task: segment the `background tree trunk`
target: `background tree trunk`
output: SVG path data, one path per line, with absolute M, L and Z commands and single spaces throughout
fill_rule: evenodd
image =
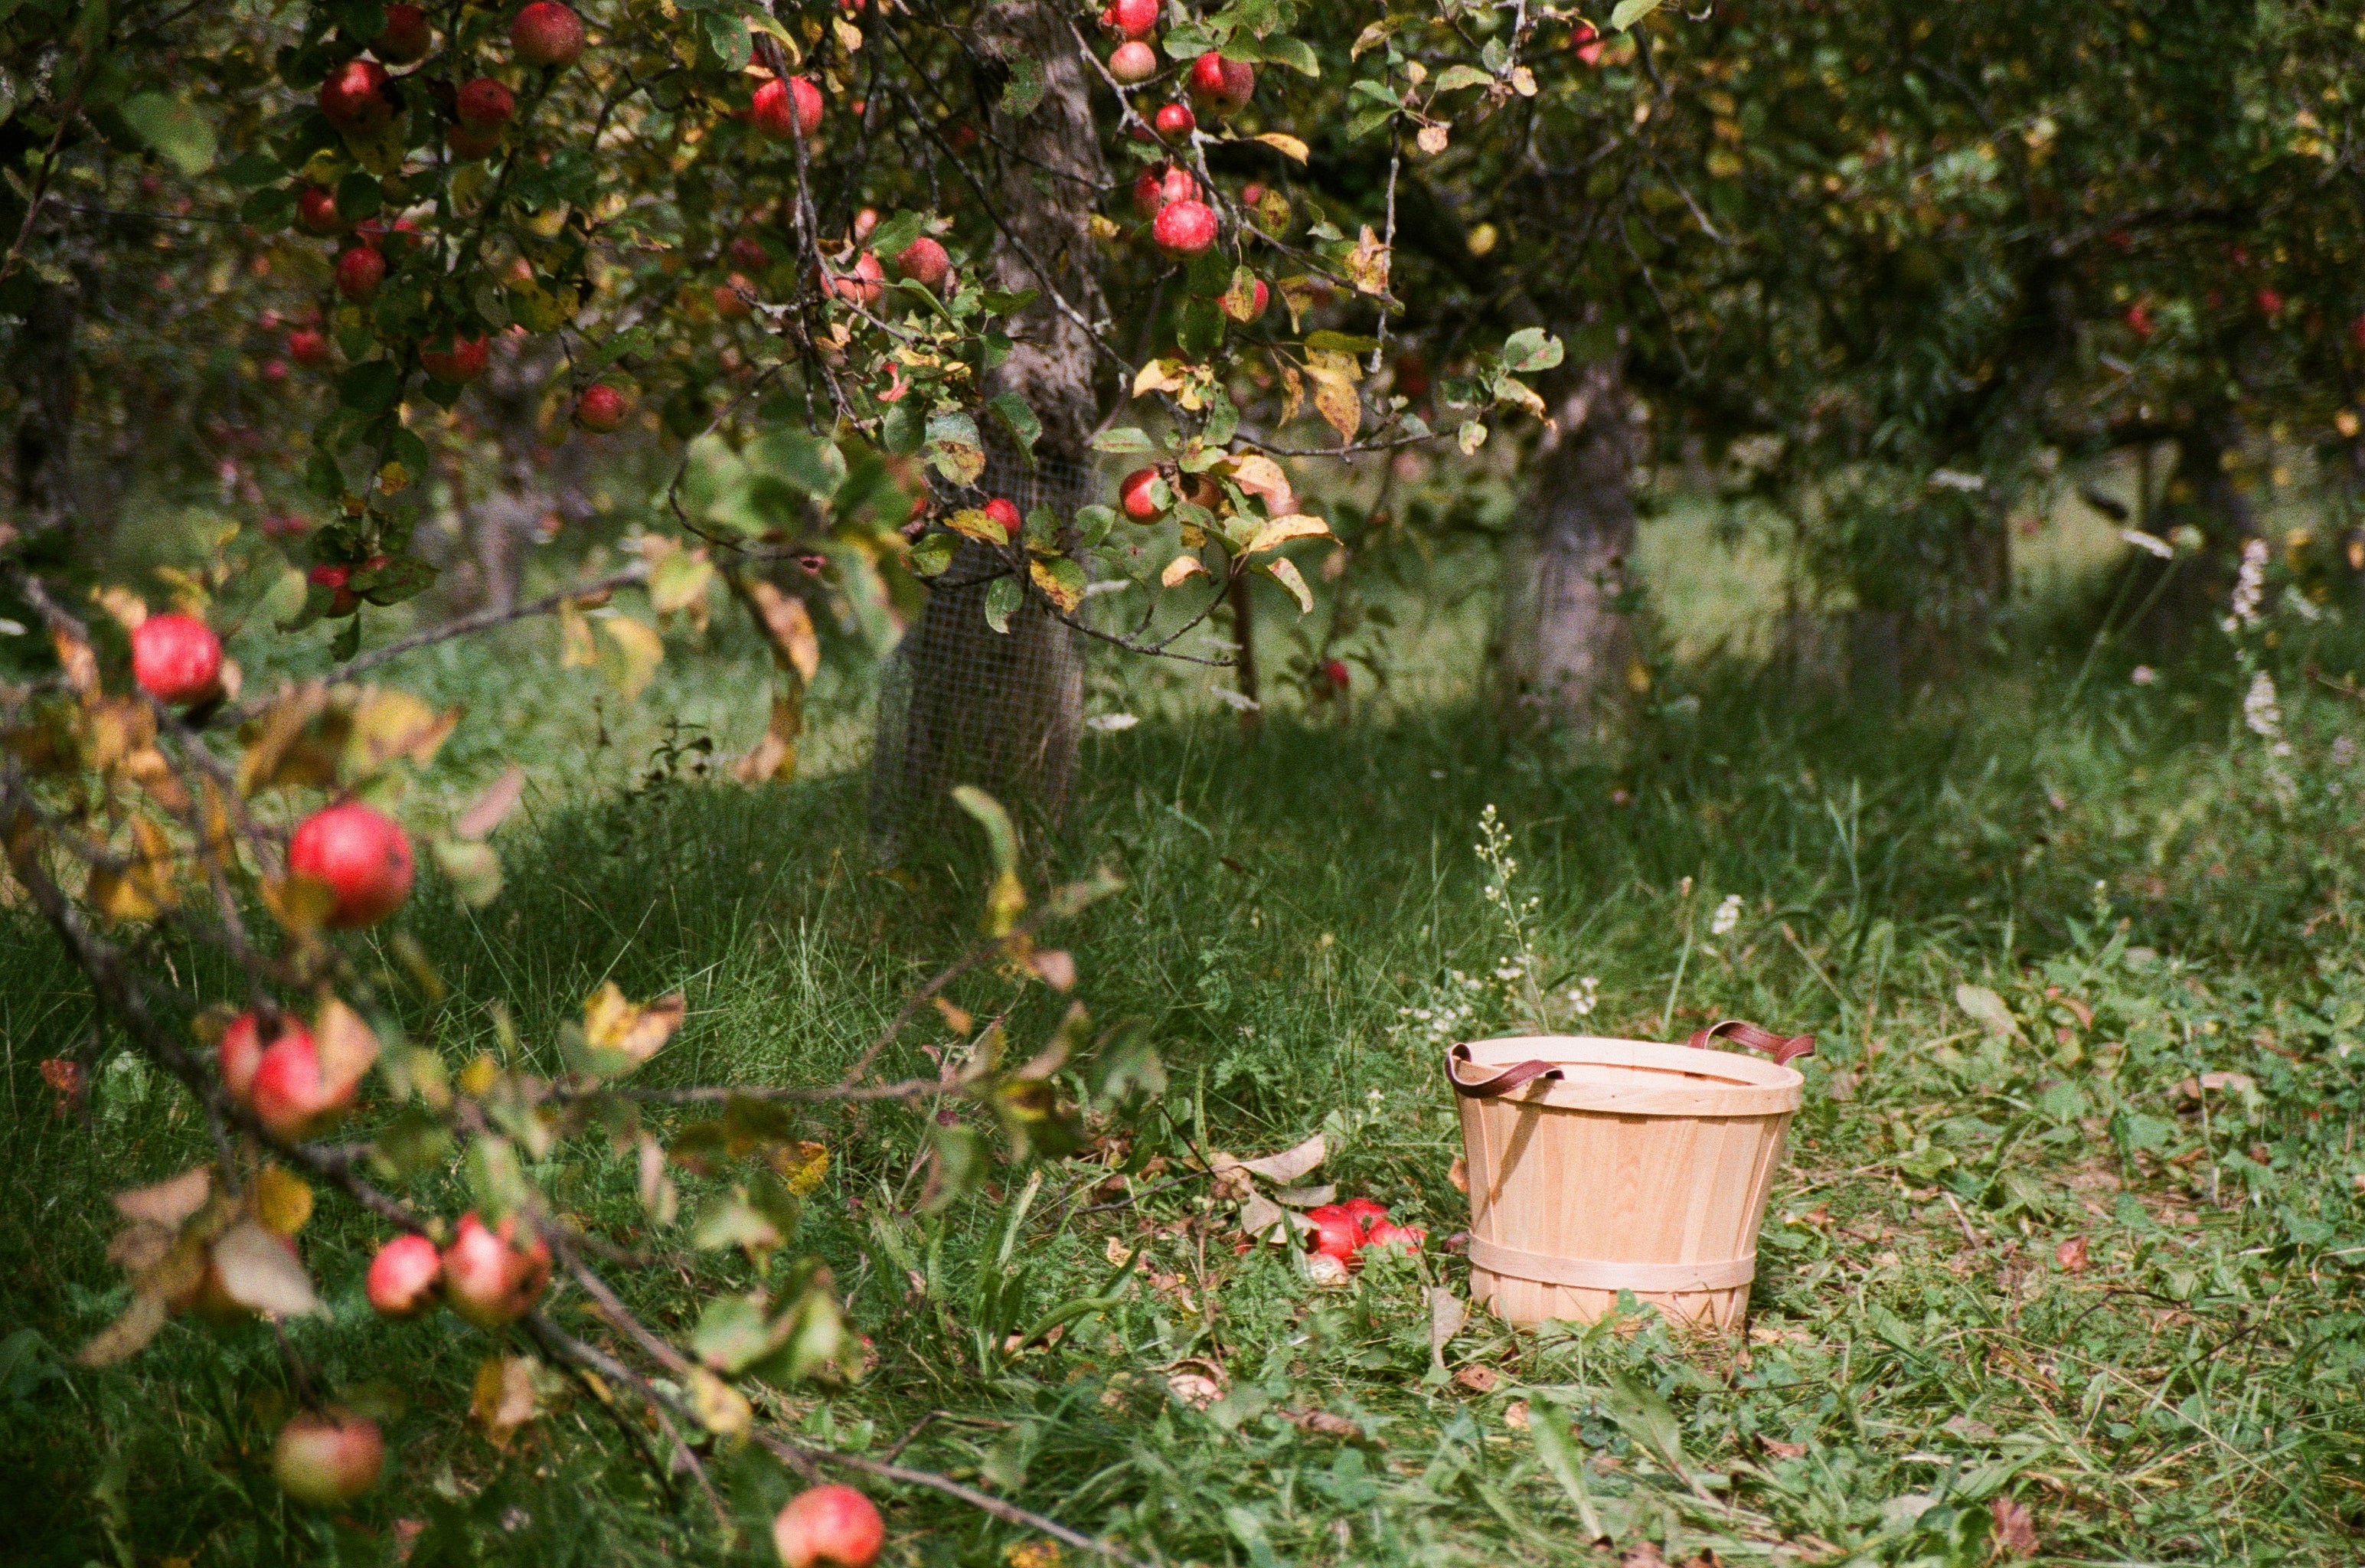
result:
M 29 301 L 7 341 L 6 375 L 17 397 L 17 420 L 11 445 L 13 496 L 18 527 L 36 532 L 64 523 L 74 513 L 73 430 L 76 396 L 75 344 L 82 307 L 82 288 L 29 274 L 18 281 Z
M 987 395 L 1014 394 L 1027 404 L 1042 426 L 1032 461 L 990 435 L 985 493 L 1008 495 L 1025 511 L 1040 503 L 1069 518 L 1082 499 L 1100 405 L 1093 323 L 1104 313 L 1088 221 L 1105 178 L 1084 74 L 1063 9 L 1044 0 L 1002 0 L 980 15 L 973 40 L 996 62 L 1033 61 L 1045 81 L 1042 100 L 1022 119 L 993 110 L 992 134 L 1007 149 L 994 197 L 1000 226 L 983 266 L 994 288 L 1039 291 L 1041 297 L 1007 324 L 1015 346 L 987 379 Z M 987 582 L 1001 565 L 996 554 L 974 544 L 964 545 L 899 653 L 881 707 L 879 757 L 874 759 L 873 832 L 885 854 L 899 851 L 902 833 L 937 815 L 951 785 L 972 782 L 1014 805 L 1028 803 L 1055 823 L 1064 815 L 1072 793 L 1082 717 L 1082 664 L 1074 633 L 1030 599 L 998 633 L 982 618 Z M 998 100 L 1002 81 L 985 80 L 981 90 Z
M 2197 632 L 2223 614 L 2231 582 L 2228 566 L 2242 543 L 2257 532 L 2256 513 L 2227 466 L 2228 455 L 2238 456 L 2247 432 L 2232 403 L 2214 398 L 2195 408 L 2177 434 L 2176 455 L 2157 513 L 2156 532 L 2165 535 L 2190 524 L 2205 541 L 2199 557 L 2177 563 L 2150 561 L 2135 590 L 2137 603 L 2152 598 L 2153 585 L 2171 568 L 2176 574 L 2157 597 L 2137 634 L 2164 655 L 2188 648 Z
M 1590 743 L 1613 743 L 1629 717 L 1637 646 L 1630 618 L 1617 607 L 1636 537 L 1631 484 L 1636 445 L 1620 367 L 1614 361 L 1575 367 L 1546 392 L 1553 420 L 1534 454 L 1530 503 L 1506 552 L 1498 655 L 1497 704 L 1506 722 L 1519 728 L 1550 728 Z

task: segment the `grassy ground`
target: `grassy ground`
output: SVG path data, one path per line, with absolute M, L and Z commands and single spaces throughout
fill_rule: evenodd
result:
M 827 1260 L 880 1362 L 853 1391 L 782 1393 L 768 1411 L 815 1438 L 947 1471 L 1171 1562 L 1502 1564 L 1592 1562 L 1588 1517 L 1638 1559 L 1978 1564 L 2001 1519 L 2054 1562 L 2353 1563 L 2364 1553 L 2365 933 L 2359 930 L 2357 714 L 2346 699 L 2283 676 L 2284 758 L 2239 727 L 2240 678 L 2221 663 L 2135 687 L 2113 663 L 2069 694 L 2081 647 L 2038 647 L 1900 718 L 1828 711 L 1735 666 L 1694 670 L 1698 710 L 1655 725 L 1624 767 L 1571 770 L 1500 741 L 1452 689 L 1345 729 L 1283 717 L 1250 739 L 1226 715 L 1145 709 L 1138 728 L 1091 738 L 1088 796 L 1059 862 L 1107 861 L 1128 886 L 1069 933 L 1096 1017 L 1148 1021 L 1171 1083 L 1142 1137 L 1260 1154 L 1327 1131 L 1325 1175 L 1444 1237 L 1466 1223 L 1442 1043 L 1519 1025 L 1533 1003 L 1496 974 L 1530 948 L 1564 1025 L 1593 980 L 1589 1030 L 1657 1037 L 1733 1014 L 1821 1037 L 1768 1222 L 1747 1336 L 1735 1345 L 1686 1337 L 1648 1316 L 1516 1334 L 1479 1316 L 1435 1354 L 1425 1286 L 1466 1282 L 1458 1259 L 1379 1260 L 1343 1290 L 1318 1289 L 1278 1250 L 1247 1249 L 1198 1181 L 1116 1182 L 1092 1164 L 998 1173 L 986 1196 L 930 1221 L 898 1203 L 917 1132 L 901 1112 L 816 1114 L 833 1162 L 792 1249 Z M 67 1565 L 387 1561 L 400 1520 L 426 1521 L 412 1563 L 762 1562 L 760 1538 L 727 1549 L 704 1506 L 578 1394 L 499 1449 L 467 1417 L 467 1381 L 490 1343 L 443 1320 L 383 1329 L 359 1300 L 371 1228 L 326 1208 L 306 1240 L 336 1316 L 288 1330 L 327 1380 L 389 1403 L 400 1473 L 344 1520 L 299 1518 L 275 1500 L 259 1459 L 288 1392 L 269 1332 L 176 1326 L 126 1368 L 79 1372 L 61 1359 L 115 1310 L 105 1192 L 202 1153 L 173 1095 L 125 1067 L 105 1074 L 91 1126 L 52 1116 L 35 1067 L 90 1024 L 81 987 L 35 936 L 11 932 L 0 987 L 9 1111 L 0 1142 L 0 1560 Z M 842 1062 L 972 923 L 976 871 L 957 855 L 891 879 L 861 856 L 860 788 L 851 775 L 749 792 L 669 778 L 578 727 L 508 851 L 510 890 L 483 913 L 428 894 L 403 918 L 454 991 L 408 1021 L 456 1063 L 487 1047 L 540 1053 L 604 977 L 636 995 L 685 988 L 691 1016 L 659 1080 L 813 1078 Z M 1044 1564 L 1025 1533 L 913 1494 L 887 1498 L 896 1561 Z M 1147 1246 L 1146 1279 L 1054 1348 L 1003 1356 L 998 1325 L 1099 1287 L 1112 1249 Z M 638 1282 L 639 1306 L 673 1326 L 745 1273 L 701 1256 Z M 1513 834 L 1514 896 L 1539 900 L 1527 937 L 1505 930 L 1474 845 L 1489 804 Z M 439 670 L 451 694 L 531 718 L 553 707 L 488 663 Z M 1037 1038 L 1049 1013 L 985 975 L 953 996 Z M 638 1213 L 622 1170 L 555 1195 L 598 1227 Z M 738 1506 L 759 1508 L 778 1480 L 718 1455 Z M 1176 1392 L 1184 1372 L 1222 1391 L 1204 1410 Z M 1017 1314 L 980 1288 L 1024 1274 Z M 2351 667 L 2330 642 L 2284 656 Z

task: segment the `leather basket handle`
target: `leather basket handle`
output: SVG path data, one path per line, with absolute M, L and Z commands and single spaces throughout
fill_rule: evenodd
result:
M 1467 1045 L 1456 1044 L 1450 1054 L 1448 1079 L 1457 1095 L 1469 1099 L 1490 1099 L 1504 1096 L 1538 1079 L 1558 1081 L 1564 1076 L 1561 1069 L 1547 1061 L 1533 1058 L 1505 1068 L 1491 1077 L 1475 1082 L 1464 1081 L 1457 1068 L 1473 1061 Z
M 1718 1040 L 1725 1040 L 1769 1055 L 1777 1065 L 1788 1065 L 1795 1058 L 1814 1054 L 1815 1041 L 1811 1035 L 1784 1036 L 1749 1022 L 1735 1019 L 1723 1021 L 1695 1032 L 1687 1042 L 1693 1049 L 1711 1049 Z

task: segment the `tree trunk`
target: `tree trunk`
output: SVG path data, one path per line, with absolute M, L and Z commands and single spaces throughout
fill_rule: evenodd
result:
M 1550 728 L 1586 743 L 1614 743 L 1627 722 L 1638 662 L 1633 628 L 1619 603 L 1635 539 L 1635 517 L 1631 488 L 1634 440 L 1621 368 L 1614 362 L 1580 366 L 1551 390 L 1552 422 L 1533 457 L 1531 499 L 1505 559 L 1496 702 L 1506 721 L 1517 728 Z
M 1082 501 L 1100 404 L 1092 323 L 1104 313 L 1088 221 L 1106 177 L 1083 72 L 1062 8 L 1045 0 L 998 0 L 979 16 L 974 41 L 997 61 L 1033 60 L 1045 79 L 1042 100 L 1024 119 L 993 111 L 993 136 L 1016 154 L 1004 161 L 992 200 L 999 223 L 984 270 L 997 290 L 1038 290 L 1040 297 L 1007 323 L 1014 347 L 985 380 L 986 395 L 1014 394 L 1030 407 L 1042 429 L 1031 458 L 992 440 L 983 493 L 1008 495 L 1024 512 L 1042 503 L 1067 519 Z M 873 832 L 883 854 L 898 853 L 904 830 L 920 828 L 939 812 L 950 786 L 972 782 L 1015 806 L 1025 801 L 1055 823 L 1064 816 L 1072 793 L 1082 714 L 1082 665 L 1075 633 L 1031 597 L 999 633 L 982 616 L 991 577 L 1005 569 L 1000 554 L 970 543 L 961 548 L 899 653 L 881 707 L 873 790 Z M 987 82 L 986 95 L 998 99 L 1001 84 Z

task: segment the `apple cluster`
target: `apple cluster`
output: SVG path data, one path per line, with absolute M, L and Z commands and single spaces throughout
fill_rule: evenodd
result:
M 1350 1271 L 1361 1267 L 1360 1253 L 1369 1247 L 1395 1247 L 1417 1251 L 1425 1244 L 1427 1234 L 1425 1227 L 1398 1226 L 1390 1221 L 1388 1208 L 1371 1199 L 1359 1197 L 1343 1204 L 1326 1204 L 1306 1211 L 1306 1216 L 1315 1226 L 1312 1252 L 1331 1258 Z

